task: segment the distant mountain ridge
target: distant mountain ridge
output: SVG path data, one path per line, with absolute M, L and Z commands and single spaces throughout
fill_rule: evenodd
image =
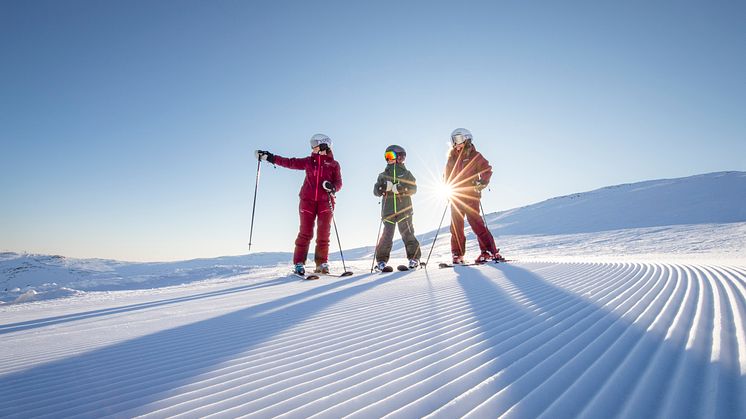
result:
M 746 222 L 746 172 L 731 171 L 705 174 L 681 178 L 654 180 L 606 187 L 591 191 L 553 198 L 536 204 L 487 215 L 489 228 L 498 234 L 563 234 L 586 233 L 622 229 L 689 224 L 729 223 Z

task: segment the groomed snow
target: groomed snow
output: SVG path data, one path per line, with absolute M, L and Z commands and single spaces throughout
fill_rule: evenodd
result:
M 0 417 L 134 416 L 317 417 L 359 416 L 510 417 L 744 417 L 746 358 L 746 266 L 645 262 L 571 262 L 549 261 L 438 269 L 380 275 L 363 273 L 352 277 L 302 281 L 271 267 L 232 280 L 163 289 L 155 293 L 129 291 L 84 294 L 76 298 L 13 306 L 3 314 L 0 373 Z M 366 260 L 352 263 L 357 272 L 365 271 Z
M 370 248 L 347 250 L 347 266 L 357 273 L 351 277 L 303 281 L 288 275 L 287 254 L 269 254 L 163 264 L 142 264 L 7 253 L 0 255 L 0 270 L 8 287 L 0 313 L 0 417 L 324 417 L 517 417 L 574 418 L 579 417 L 746 418 L 746 222 L 709 221 L 613 229 L 589 228 L 562 234 L 502 234 L 499 227 L 492 227 L 505 255 L 517 261 L 504 264 L 437 269 L 371 274 Z M 449 258 L 448 234 L 439 237 L 431 263 Z M 402 249 L 394 248 L 392 264 L 402 260 Z M 433 232 L 423 234 L 423 243 L 430 244 Z M 468 255 L 477 256 L 473 237 Z M 333 261 L 334 270 L 341 271 L 341 262 Z

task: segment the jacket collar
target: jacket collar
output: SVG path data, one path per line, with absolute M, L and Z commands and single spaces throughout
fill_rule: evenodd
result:
M 311 155 L 310 156 L 315 159 L 318 159 L 320 156 L 322 160 L 330 159 L 328 160 L 334 160 L 333 152 L 330 150 L 329 150 L 326 155 L 323 155 L 311 153 Z
M 399 171 L 403 171 L 407 169 L 403 163 L 396 163 L 391 165 L 387 164 L 386 168 L 383 172 L 389 173 L 393 173 L 394 170 Z

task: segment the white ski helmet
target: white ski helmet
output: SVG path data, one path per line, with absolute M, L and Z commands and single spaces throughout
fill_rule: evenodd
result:
M 451 140 L 453 145 L 461 144 L 467 141 L 472 141 L 472 136 L 471 132 L 467 129 L 463 128 L 456 128 L 451 134 Z
M 310 140 L 310 144 L 312 148 L 320 146 L 320 144 L 327 144 L 330 149 L 332 146 L 332 142 L 330 138 L 324 134 L 319 133 L 314 135 L 313 135 Z

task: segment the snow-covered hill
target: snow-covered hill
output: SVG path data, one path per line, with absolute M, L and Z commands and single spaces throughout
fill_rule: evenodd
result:
M 559 197 L 532 205 L 490 215 L 488 221 L 492 229 L 498 234 L 571 234 L 637 228 L 676 225 L 733 223 L 746 221 L 746 172 L 720 172 L 683 178 L 658 180 L 612 186 L 588 192 Z
M 74 259 L 57 255 L 53 256 L 28 254 L 19 254 L 9 252 L 0 254 L 0 300 L 22 302 L 73 295 L 83 292 L 146 289 L 157 288 L 224 278 L 230 278 L 253 271 L 257 268 L 280 263 L 286 264 L 290 254 L 281 252 L 172 262 L 150 263 L 137 263 L 98 259 Z
M 660 180 L 608 187 L 594 191 L 556 198 L 525 207 L 487 215 L 487 221 L 504 253 L 512 258 L 579 257 L 581 261 L 596 257 L 674 258 L 684 260 L 731 262 L 746 261 L 746 172 L 720 172 L 677 179 Z M 67 296 L 83 292 L 157 288 L 207 280 L 214 280 L 249 273 L 258 267 L 288 264 L 291 253 L 279 252 L 165 263 L 136 263 L 96 259 L 72 259 L 59 256 L 7 253 L 0 253 L 0 303 L 22 302 Z M 372 257 L 372 247 L 344 250 L 350 260 Z M 432 231 L 420 235 L 420 241 L 428 252 L 436 233 Z M 436 246 L 433 254 L 435 259 L 448 257 L 448 247 Z M 441 245 L 448 242 L 448 227 L 443 227 L 439 240 Z M 398 239 L 393 246 L 395 254 L 403 248 Z M 475 242 L 467 226 L 467 233 L 473 250 Z M 333 259 L 339 255 L 332 252 Z
M 371 248 L 346 250 L 347 266 L 357 273 L 351 277 L 303 281 L 288 275 L 288 253 L 281 253 L 151 264 L 0 253 L 4 301 L 22 303 L 0 305 L 0 417 L 299 417 L 459 417 L 574 418 L 579 417 L 746 418 L 746 220 L 742 220 L 744 195 L 732 196 L 742 182 L 743 173 L 726 173 L 602 189 L 490 216 L 505 254 L 518 261 L 504 264 L 370 274 Z M 504 223 L 525 232 L 527 223 L 573 214 L 572 208 L 585 217 L 564 218 L 573 228 L 541 234 L 505 234 Z M 633 204 L 671 216 L 619 214 L 626 228 L 609 229 L 611 219 L 589 215 L 623 204 L 625 194 Z M 719 205 L 679 208 L 705 184 L 720 191 Z M 433 250 L 433 262 L 449 258 L 449 239 L 443 231 Z M 667 189 L 668 202 L 646 203 Z M 402 250 L 394 250 L 392 263 L 403 257 Z M 435 232 L 426 233 L 422 243 L 429 244 Z M 477 254 L 472 238 L 469 255 Z M 699 217 L 706 207 L 710 218 Z

